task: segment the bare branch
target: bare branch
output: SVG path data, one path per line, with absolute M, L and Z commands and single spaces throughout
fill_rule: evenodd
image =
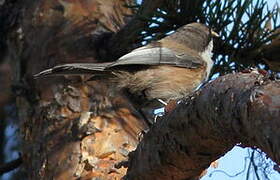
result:
M 260 54 L 263 55 L 262 59 L 268 64 L 270 69 L 276 71 L 280 71 L 280 51 L 279 53 L 280 45 L 280 38 L 270 44 L 266 45 L 264 45 L 261 49 Z
M 22 158 L 20 157 L 7 163 L 2 165 L 0 165 L 0 175 L 2 175 L 19 167 L 22 163 Z

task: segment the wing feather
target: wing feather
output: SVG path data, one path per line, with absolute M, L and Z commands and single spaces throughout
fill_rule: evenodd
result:
M 74 75 L 89 74 L 93 74 L 97 72 L 104 71 L 108 66 L 112 64 L 113 63 L 70 63 L 72 64 L 67 64 L 59 65 L 49 69 L 43 71 L 39 73 L 34 75 L 35 78 L 43 77 L 48 76 L 67 75 Z
M 193 68 L 197 68 L 203 65 L 203 61 L 202 61 L 200 56 L 191 55 L 184 53 L 176 53 L 172 50 L 168 48 L 162 47 L 143 47 L 135 50 L 123 56 L 109 66 L 106 68 L 127 65 L 171 65 L 180 67 Z
M 60 65 L 54 67 L 50 69 L 45 70 L 33 76 L 36 78 L 47 76 L 66 75 L 95 74 L 99 72 L 106 71 L 115 68 L 121 68 L 121 66 L 136 65 L 170 65 L 179 67 L 190 68 L 198 68 L 204 64 L 204 62 L 199 55 L 195 55 L 191 53 L 188 54 L 183 52 L 181 53 L 176 52 L 168 48 L 155 46 L 148 46 L 150 45 L 138 48 L 127 54 L 118 59 L 117 61 L 109 63 L 76 63 Z

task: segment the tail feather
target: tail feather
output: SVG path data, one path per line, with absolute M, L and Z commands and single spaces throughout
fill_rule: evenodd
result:
M 93 74 L 99 72 L 105 71 L 112 63 L 72 63 L 74 64 L 69 64 L 59 65 L 49 69 L 43 71 L 39 73 L 34 75 L 34 78 L 38 78 L 50 76 L 69 75 L 78 75 Z

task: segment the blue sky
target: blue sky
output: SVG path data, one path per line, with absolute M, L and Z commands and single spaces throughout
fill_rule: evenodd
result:
M 252 150 L 249 148 L 243 148 L 236 146 L 224 156 L 219 159 L 218 162 L 218 168 L 214 169 L 215 168 L 208 168 L 207 173 L 201 180 L 246 180 L 246 177 L 250 160 L 249 158 L 251 154 Z M 270 180 L 279 180 L 280 178 L 280 174 L 277 172 L 273 170 L 273 166 L 269 166 L 271 167 L 267 169 L 270 171 L 267 174 Z M 254 175 L 252 167 L 249 171 L 249 180 L 255 180 L 256 178 L 255 173 Z M 272 164 L 273 162 L 266 158 L 266 162 Z M 256 164 L 263 163 L 258 160 L 256 160 Z M 267 178 L 262 177 L 261 172 L 260 174 L 261 180 L 265 179 Z M 264 155 L 263 156 L 265 159 Z

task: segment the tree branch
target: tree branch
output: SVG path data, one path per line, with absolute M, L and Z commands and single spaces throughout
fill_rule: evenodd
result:
M 237 143 L 243 142 L 245 146 L 257 146 L 265 152 L 276 162 L 280 163 L 279 143 L 280 131 L 279 133 L 280 97 L 280 82 L 270 80 L 269 78 L 257 73 L 240 73 L 238 74 L 232 74 L 221 77 L 210 83 L 183 102 L 178 105 L 175 110 L 156 123 L 147 134 L 134 152 L 130 154 L 130 157 L 126 179 L 196 179 L 204 169 L 208 167 L 210 163 L 223 155 Z
M 278 38 L 278 39 L 271 43 L 262 47 L 260 51 L 263 56 L 262 59 L 268 64 L 270 69 L 276 71 L 280 72 L 280 51 L 279 53 L 280 45 L 280 38 Z
M 18 158 L 7 163 L 2 165 L 0 165 L 0 175 L 2 175 L 19 167 L 22 163 L 22 159 L 23 158 L 19 157 Z

